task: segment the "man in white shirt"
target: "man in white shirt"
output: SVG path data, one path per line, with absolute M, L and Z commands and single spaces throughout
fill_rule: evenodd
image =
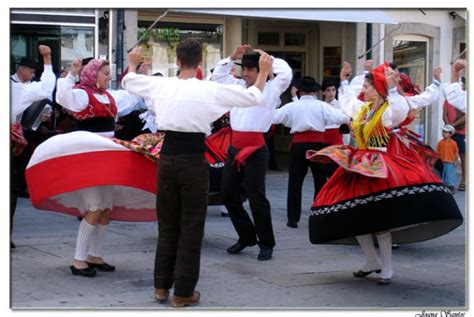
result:
M 11 110 L 10 123 L 13 125 L 20 125 L 21 118 L 22 114 L 33 102 L 45 99 L 51 99 L 56 82 L 56 78 L 52 70 L 51 59 L 51 49 L 47 46 L 43 45 L 39 45 L 39 52 L 43 59 L 44 69 L 39 82 L 31 82 L 34 76 L 37 65 L 34 61 L 24 58 L 21 59 L 16 73 L 11 76 Z M 22 159 L 18 156 L 12 156 L 11 163 L 11 188 L 10 195 L 11 199 L 10 208 L 10 233 L 12 232 L 13 224 L 13 220 L 20 188 L 21 179 L 24 179 L 24 172 L 28 158 L 26 158 L 26 162 L 22 164 Z M 14 249 L 15 245 L 11 241 L 10 247 Z
M 451 83 L 445 87 L 446 98 L 448 102 L 459 110 L 463 112 L 467 112 L 467 103 L 466 92 L 462 90 L 461 84 L 459 83 L 460 73 L 466 66 L 465 60 L 456 60 L 452 66 L 451 79 Z
M 291 128 L 290 132 L 292 139 L 290 152 L 289 171 L 287 205 L 287 226 L 291 228 L 296 228 L 301 215 L 302 186 L 309 167 L 313 176 L 314 188 L 314 199 L 327 180 L 327 169 L 326 164 L 311 162 L 305 158 L 307 150 L 319 150 L 327 146 L 327 142 L 325 138 L 326 127 L 332 125 L 339 127 L 341 124 L 349 122 L 349 117 L 345 115 L 343 111 L 317 99 L 316 94 L 319 89 L 319 86 L 313 77 L 306 76 L 296 81 L 296 87 L 300 96 L 299 100 L 287 104 L 281 108 L 277 109 L 273 118 L 273 124 L 283 124 L 287 127 Z
M 275 242 L 271 218 L 271 210 L 269 202 L 265 195 L 265 176 L 269 158 L 269 152 L 264 139 L 263 133 L 267 132 L 272 124 L 273 114 L 281 94 L 288 88 L 292 78 L 292 70 L 283 59 L 274 58 L 272 73 L 276 75 L 274 79 L 267 81 L 263 94 L 262 101 L 258 107 L 242 108 L 233 108 L 230 113 L 230 121 L 232 132 L 232 139 L 222 177 L 222 192 L 223 200 L 239 238 L 235 244 L 227 249 L 228 253 L 235 254 L 247 247 L 258 243 L 260 248 L 258 260 L 262 261 L 271 259 Z M 250 87 L 259 75 L 258 54 L 266 54 L 260 50 L 254 50 L 257 54 L 243 54 L 249 49 L 251 45 L 239 45 L 231 56 L 218 62 L 212 75 L 212 81 L 228 84 L 237 84 L 244 87 Z M 242 188 L 248 198 L 254 222 L 253 223 L 243 206 L 242 192 Z M 242 69 L 242 79 L 238 79 L 231 75 L 231 70 L 234 64 L 240 65 Z M 243 59 L 240 64 L 234 62 L 238 59 Z
M 154 281 L 155 285 L 155 298 L 162 303 L 168 299 L 170 288 L 174 286 L 173 308 L 199 304 L 200 293 L 195 290 L 199 275 L 201 246 L 203 237 L 209 184 L 209 168 L 204 156 L 205 147 L 204 143 L 205 137 L 210 131 L 211 123 L 235 107 L 249 107 L 259 104 L 261 100 L 266 78 L 271 70 L 272 60 L 266 53 L 259 58 L 259 66 L 263 69 L 253 86 L 246 89 L 236 85 L 223 85 L 215 82 L 198 80 L 195 75 L 202 59 L 202 45 L 197 41 L 190 38 L 179 43 L 176 50 L 180 73 L 178 77 L 155 77 L 135 74 L 136 68 L 141 58 L 140 49 L 136 48 L 129 54 L 129 73 L 123 78 L 122 85 L 125 89 L 144 98 L 147 104 L 153 105 L 157 125 L 167 133 L 160 153 L 157 194 L 157 216 L 159 220 L 159 235 L 155 263 Z

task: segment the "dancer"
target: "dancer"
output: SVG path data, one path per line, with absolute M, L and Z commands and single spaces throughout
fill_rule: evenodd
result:
M 290 133 L 292 137 L 290 152 L 289 171 L 287 202 L 287 226 L 291 228 L 296 228 L 301 215 L 302 186 L 309 167 L 313 176 L 314 188 L 313 200 L 319 191 L 327 180 L 326 164 L 311 162 L 306 159 L 305 155 L 308 150 L 318 150 L 327 146 L 325 139 L 326 126 L 330 125 L 329 123 L 339 126 L 344 123 L 349 123 L 349 118 L 341 110 L 337 109 L 326 103 L 316 99 L 316 93 L 320 87 L 314 78 L 309 76 L 305 76 L 295 82 L 300 96 L 299 100 L 285 105 L 281 108 L 277 109 L 273 118 L 273 124 L 283 124 L 287 127 L 291 128 Z
M 388 285 L 393 275 L 391 252 L 392 243 L 407 243 L 428 240 L 444 234 L 458 227 L 462 222 L 462 216 L 449 190 L 426 166 L 414 150 L 404 144 L 396 134 L 391 134 L 391 129 L 396 127 L 406 119 L 409 109 L 406 99 L 397 93 L 397 74 L 387 65 L 381 65 L 366 75 L 363 91 L 366 102 L 361 102 L 348 86 L 347 78 L 350 73 L 350 64 L 344 63 L 340 76 L 342 82 L 339 92 L 339 100 L 344 111 L 353 118 L 352 127 L 358 148 L 332 146 L 317 152 L 309 151 L 307 155 L 309 159 L 316 160 L 329 157 L 341 166 L 324 186 L 314 201 L 309 221 L 310 227 L 310 241 L 315 244 L 326 243 L 359 243 L 367 258 L 366 264 L 360 269 L 352 274 L 356 277 L 364 277 L 374 272 L 381 273 L 377 285 Z M 373 241 L 374 233 L 377 238 L 381 255 L 381 261 L 376 254 Z
M 451 79 L 451 83 L 445 87 L 445 91 L 446 97 L 449 103 L 458 109 L 463 112 L 467 112 L 467 103 L 466 92 L 462 90 L 462 88 L 459 83 L 460 73 L 466 66 L 466 60 L 457 60 L 452 64 Z
M 197 69 L 202 59 L 202 46 L 197 40 L 190 38 L 180 42 L 177 47 L 177 64 L 181 70 L 179 76 L 171 78 L 136 75 L 134 71 L 141 58 L 140 48 L 135 48 L 129 55 L 129 72 L 122 81 L 123 87 L 129 91 L 153 102 L 157 124 L 166 133 L 160 156 L 158 179 L 158 188 L 157 211 L 159 215 L 159 234 L 155 262 L 154 280 L 155 286 L 155 298 L 161 302 L 167 301 L 170 289 L 174 284 L 173 308 L 199 304 L 200 293 L 195 290 L 199 275 L 201 246 L 204 233 L 204 227 L 207 205 L 209 174 L 208 162 L 204 159 L 205 135 L 210 132 L 210 124 L 234 107 L 251 107 L 260 103 L 266 78 L 271 69 L 272 62 L 269 54 L 262 54 L 258 62 L 261 72 L 252 86 L 246 89 L 236 85 L 224 85 L 209 81 L 196 80 Z
M 276 75 L 274 79 L 266 82 L 261 104 L 257 107 L 243 108 L 233 108 L 230 113 L 230 120 L 232 132 L 232 139 L 222 177 L 222 189 L 223 201 L 229 213 L 231 220 L 238 235 L 238 241 L 226 250 L 231 254 L 237 254 L 247 247 L 259 244 L 260 249 L 258 260 L 263 261 L 271 259 L 275 242 L 271 217 L 271 209 L 270 204 L 265 194 L 265 176 L 269 158 L 269 153 L 263 135 L 271 126 L 274 110 L 282 93 L 288 88 L 292 78 L 292 70 L 284 60 L 275 58 L 272 73 Z M 212 75 L 213 81 L 229 84 L 236 84 L 246 87 L 253 85 L 260 72 L 258 61 L 260 54 L 267 54 L 260 50 L 253 50 L 258 53 L 244 54 L 251 46 L 245 44 L 237 47 L 231 56 L 219 62 Z M 241 64 L 235 63 L 242 67 L 242 79 L 237 79 L 230 74 L 236 59 L 242 59 Z M 253 223 L 243 206 L 242 187 L 248 199 L 254 222 Z
M 87 277 L 96 277 L 96 271 L 111 272 L 115 270 L 115 266 L 106 263 L 102 257 L 102 247 L 106 230 L 111 219 L 120 219 L 129 220 L 144 219 L 150 221 L 157 220 L 150 216 L 150 211 L 154 209 L 150 202 L 156 191 L 149 183 L 145 169 L 157 170 L 153 163 L 107 138 L 113 136 L 117 110 L 136 105 L 138 98 L 125 91 L 114 91 L 106 90 L 111 79 L 109 61 L 94 59 L 88 62 L 81 71 L 82 64 L 80 58 L 71 62 L 71 70 L 65 78 L 58 79 L 56 101 L 72 113 L 77 122 L 76 129 L 82 130 L 52 137 L 37 147 L 28 165 L 27 175 L 32 202 L 36 208 L 56 211 L 82 217 L 77 237 L 75 254 L 70 267 L 72 274 Z M 76 85 L 76 78 L 80 74 L 80 83 Z M 133 163 L 137 164 L 132 172 L 131 168 Z M 125 196 L 129 201 L 123 201 Z

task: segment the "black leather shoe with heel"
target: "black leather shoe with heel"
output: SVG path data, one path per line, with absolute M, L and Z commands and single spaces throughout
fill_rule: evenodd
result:
M 82 269 L 78 269 L 72 265 L 71 264 L 70 269 L 73 275 L 78 275 L 86 277 L 94 277 L 96 276 L 96 272 L 94 268 L 89 267 Z
M 116 270 L 115 266 L 107 264 L 108 263 L 97 264 L 89 262 L 87 262 L 88 266 L 99 271 L 106 272 L 112 272 Z

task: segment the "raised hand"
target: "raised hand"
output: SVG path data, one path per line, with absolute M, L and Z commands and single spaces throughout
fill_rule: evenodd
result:
M 150 58 L 147 58 L 143 64 L 142 63 L 140 67 L 137 71 L 138 74 L 148 75 L 151 68 L 152 62 Z
M 343 65 L 340 72 L 340 79 L 341 81 L 348 80 L 351 74 L 351 65 L 347 62 L 343 62 Z
M 395 87 L 398 85 L 399 77 L 396 71 L 395 71 L 390 67 L 384 67 L 384 70 L 388 89 Z
M 365 71 L 370 71 L 368 72 L 372 71 L 373 67 L 373 60 L 370 59 L 365 61 L 363 66 Z
M 258 52 L 261 54 L 259 60 L 259 66 L 260 72 L 266 73 L 268 74 L 272 73 L 273 57 L 269 55 L 263 51 L 259 50 L 262 52 Z
M 139 64 L 142 58 L 142 56 L 141 47 L 135 47 L 128 55 L 129 72 L 130 71 L 135 72 L 137 67 Z
M 51 50 L 50 47 L 49 47 L 45 45 L 39 45 L 38 50 L 39 48 L 39 52 L 42 56 L 49 55 L 51 54 Z
M 82 67 L 82 59 L 76 59 L 71 63 L 71 67 L 70 72 L 73 76 L 75 76 L 79 75 L 80 72 Z
M 441 82 L 441 76 L 442 70 L 440 66 L 438 66 L 433 69 L 433 75 L 434 79 L 440 82 Z
M 453 71 L 459 72 L 466 67 L 466 61 L 461 59 L 459 59 L 455 61 L 452 66 Z
M 230 57 L 233 60 L 241 59 L 244 54 L 251 48 L 251 45 L 245 44 L 241 44 L 243 45 L 238 46 L 234 51 Z

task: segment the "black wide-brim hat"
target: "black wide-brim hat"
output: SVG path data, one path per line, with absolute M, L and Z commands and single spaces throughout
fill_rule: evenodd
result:
M 26 58 L 21 58 L 20 62 L 16 63 L 19 65 L 17 66 L 22 66 L 31 68 L 37 70 L 39 67 L 38 63 L 36 61 Z
M 300 91 L 312 93 L 310 92 L 318 92 L 321 88 L 320 84 L 316 82 L 316 81 L 313 77 L 307 76 L 303 77 L 295 80 L 295 87 Z
M 339 88 L 339 80 L 338 80 L 334 78 L 325 78 L 322 83 L 322 88 L 321 86 L 322 91 L 327 90 L 325 89 L 331 86 L 335 86 L 336 90 Z
M 249 54 L 245 54 L 243 55 L 241 63 L 236 63 L 234 64 L 239 65 L 243 67 L 259 67 L 259 62 L 260 54 L 258 53 L 253 53 Z

